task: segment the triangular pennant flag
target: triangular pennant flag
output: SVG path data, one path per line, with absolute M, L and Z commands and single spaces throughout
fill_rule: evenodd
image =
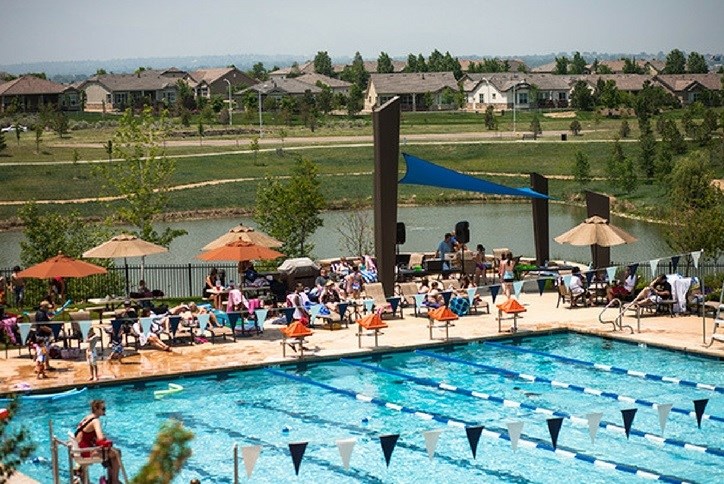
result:
M 33 324 L 34 323 L 18 323 L 18 327 L 20 332 L 21 337 L 21 341 L 23 345 L 25 344 L 31 328 Z
M 572 278 L 572 276 L 570 275 L 566 275 L 564 276 L 563 277 L 563 281 L 567 289 L 570 289 L 570 285 Z
M 614 280 L 616 275 L 616 266 L 606 267 L 608 281 L 610 282 Z
M 520 436 L 521 435 L 524 423 L 523 421 L 517 421 L 515 422 L 508 422 L 506 425 L 508 429 L 508 432 L 513 450 L 516 450 Z
M 470 287 L 472 288 L 467 288 L 467 291 L 468 301 L 471 306 L 473 305 L 475 297 L 477 293 L 477 287 Z
M 425 294 L 415 294 L 414 297 L 415 301 L 415 305 L 417 308 L 421 308 L 425 299 L 428 296 Z
M 514 293 L 516 297 L 519 297 L 520 294 L 523 286 L 524 281 L 514 281 L 513 283 Z
M 660 259 L 653 259 L 648 263 L 650 263 L 651 273 L 653 277 L 655 277 L 657 272 L 658 262 L 659 264 Z
M 309 311 L 310 319 L 310 324 L 314 324 L 313 323 L 315 319 L 319 314 L 322 307 L 322 304 L 314 304 L 310 307 Z
M 347 309 L 349 304 L 345 302 L 340 302 L 337 307 L 339 315 L 340 315 L 340 320 L 343 321 L 345 317 Z
M 152 318 L 148 317 L 144 317 L 146 318 L 140 318 L 140 324 L 144 335 L 145 334 L 146 335 L 150 333 L 152 322 Z M 200 330 L 202 331 L 206 328 L 204 328 Z
M 390 304 L 393 314 L 396 313 L 400 303 L 401 299 L 400 297 L 390 297 L 386 299 Z
M 594 275 L 595 275 L 595 271 L 589 271 L 585 273 L 586 277 L 587 285 L 590 285 Z
M 374 304 L 374 300 L 372 299 L 364 299 L 364 306 L 365 312 L 369 312 L 371 311 Z
M 600 412 L 593 412 L 595 413 L 590 413 L 586 415 L 588 422 L 589 430 L 589 434 L 592 443 L 594 443 L 597 432 L 599 428 L 600 421 L 602 420 L 603 414 Z
M 542 295 L 544 291 L 547 280 L 545 279 L 537 279 L 537 283 L 539 292 L 539 295 L 543 296 Z
M 433 459 L 440 435 L 442 431 L 441 429 L 432 430 L 423 432 L 423 434 L 429 459 L 431 460 Z
M 339 440 L 336 442 L 344 468 L 347 470 L 349 469 L 349 465 L 352 452 L 356 442 L 356 438 L 352 438 L 348 439 Z
M 88 320 L 78 321 L 78 324 L 84 341 L 87 340 L 89 331 L 92 325 L 92 321 Z
M 698 428 L 701 429 L 701 422 L 703 414 L 709 400 L 710 399 L 700 399 L 693 401 L 694 405 L 697 422 Z
M 676 255 L 678 256 L 673 256 L 671 257 L 672 269 L 673 267 L 672 273 L 676 273 L 680 258 L 680 256 Z
M 635 264 L 631 264 L 629 267 L 629 272 L 631 275 L 635 275 L 640 264 L 636 263 Z
M 265 322 L 268 315 L 268 309 L 257 309 L 256 308 L 255 313 L 257 320 L 257 324 L 259 328 L 263 328 L 264 322 Z
M 482 426 L 475 426 L 471 427 L 467 427 L 465 428 L 467 436 L 468 441 L 473 455 L 473 459 L 476 459 L 477 448 L 482 431 L 484 427 Z
M 621 410 L 625 431 L 626 437 L 629 438 L 630 432 L 632 425 L 637 409 L 633 408 L 634 409 L 625 409 Z
M 294 466 L 295 470 L 295 474 L 298 475 L 301 462 L 307 446 L 309 442 L 300 442 L 298 443 L 292 443 L 288 444 L 293 461 Z
M 241 448 L 242 453 L 242 457 L 246 471 L 247 477 L 251 477 L 257 460 L 260 454 L 261 450 L 261 445 L 253 445 L 251 446 L 246 446 Z
M 563 420 L 562 416 L 554 418 L 547 419 L 547 423 L 550 435 L 553 448 L 556 449 L 557 447 L 557 443 L 559 434 Z
M 395 447 L 396 443 L 399 438 L 399 434 L 391 434 L 389 435 L 380 436 L 380 441 L 385 459 L 387 467 L 389 467 L 391 457 Z
M 490 285 L 490 290 L 492 297 L 492 301 L 494 305 L 495 301 L 495 300 L 500 290 L 501 286 L 499 285 L 493 285 L 491 287 Z
M 698 267 L 699 261 L 703 251 L 701 250 L 697 251 L 691 252 L 691 256 L 693 261 L 694 267 L 698 269 Z
M 199 317 L 197 318 L 199 330 L 198 334 L 201 335 L 205 331 L 207 326 L 209 322 L 209 318 L 207 317 L 200 317 L 203 316 L 208 316 L 206 315 L 199 315 Z M 148 334 L 148 331 L 144 330 L 144 334 Z M 150 317 L 149 319 L 149 330 L 150 332 Z
M 295 307 L 283 307 L 282 310 L 285 316 L 286 322 L 288 324 L 292 323 L 293 319 L 293 315 L 295 311 Z
M 656 408 L 658 412 L 659 422 L 661 430 L 661 433 L 663 436 L 668 416 L 673 405 L 673 404 L 669 403 L 667 404 L 656 404 Z
M 453 292 L 454 291 L 447 290 L 446 291 L 442 291 L 441 294 L 443 297 L 444 305 L 447 306 L 448 306 L 452 296 Z

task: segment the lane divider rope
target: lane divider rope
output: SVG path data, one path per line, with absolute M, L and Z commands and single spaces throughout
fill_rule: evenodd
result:
M 472 422 L 447 417 L 436 413 L 423 411 L 359 393 L 346 389 L 336 387 L 305 377 L 270 368 L 265 368 L 266 372 L 301 383 L 310 384 L 341 395 L 366 403 L 412 415 L 425 420 L 433 420 L 451 427 L 463 428 L 478 425 Z M 590 463 L 597 467 L 611 469 L 652 480 L 658 480 L 673 483 L 683 483 L 688 482 L 676 477 L 663 475 L 631 465 L 617 463 L 600 459 L 559 445 L 555 449 L 549 442 L 521 435 L 518 442 L 521 447 L 535 448 L 552 452 L 559 456 L 579 460 Z M 506 430 L 484 427 L 481 434 L 493 439 L 511 440 Z
M 431 379 L 420 377 L 359 362 L 342 358 L 341 362 L 348 365 L 386 374 L 411 381 L 426 386 L 461 395 L 489 401 L 506 407 L 521 408 L 545 415 L 564 418 L 579 424 L 587 425 L 588 420 L 582 417 L 578 417 L 562 411 L 555 411 L 523 402 L 505 399 L 499 396 L 489 394 L 459 387 Z M 688 450 L 724 457 L 724 450 L 713 447 L 690 443 L 676 439 L 666 438 L 639 430 L 631 428 L 629 433 L 655 443 L 674 446 Z M 625 435 L 625 428 L 611 422 L 601 421 L 598 427 Z
M 670 383 L 705 390 L 709 390 L 724 394 L 724 387 L 671 377 L 647 373 L 583 360 L 558 355 L 527 348 L 486 341 L 483 343 L 494 348 L 532 354 L 562 361 L 568 363 L 581 365 L 593 368 L 599 371 L 602 371 L 642 378 L 649 380 Z
M 532 382 L 544 383 L 554 387 L 607 398 L 623 402 L 640 405 L 656 409 L 658 405 L 650 401 L 636 398 L 615 393 L 568 383 L 548 379 L 544 377 L 537 376 L 482 364 L 458 358 L 446 356 L 424 350 L 415 350 L 415 353 L 444 361 L 470 366 L 516 378 Z M 689 416 L 696 418 L 696 412 L 676 407 L 672 407 L 671 412 Z M 724 418 L 716 415 L 703 414 L 702 419 L 720 422 L 724 422 Z

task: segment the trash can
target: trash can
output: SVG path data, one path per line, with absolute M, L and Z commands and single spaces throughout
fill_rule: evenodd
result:
M 567 133 L 562 133 L 561 136 L 561 141 L 567 141 Z

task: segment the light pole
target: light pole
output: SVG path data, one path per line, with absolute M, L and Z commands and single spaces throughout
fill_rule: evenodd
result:
M 259 138 L 263 137 L 263 127 L 262 106 L 262 95 L 261 88 L 259 88 L 258 91 L 258 100 L 259 122 Z
M 513 87 L 513 126 L 514 136 L 516 133 L 516 92 L 517 82 L 515 83 Z
M 229 126 L 233 126 L 232 113 L 232 87 L 231 83 L 228 79 L 224 78 L 224 80 L 228 85 L 229 93 L 228 98 L 229 96 L 229 105 L 228 109 L 229 117 Z

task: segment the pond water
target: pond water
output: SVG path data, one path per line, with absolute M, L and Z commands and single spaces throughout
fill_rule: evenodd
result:
M 400 246 L 400 252 L 435 251 L 444 232 L 453 231 L 456 223 L 465 220 L 470 223 L 471 248 L 481 242 L 490 254 L 494 248 L 507 247 L 516 255 L 535 256 L 531 203 L 486 203 L 440 206 L 398 207 L 398 220 L 406 225 L 406 243 Z M 184 221 L 158 225 L 185 229 L 188 234 L 175 240 L 167 253 L 147 257 L 147 264 L 166 264 L 202 262 L 196 258 L 200 248 L 239 223 L 254 227 L 255 223 L 249 218 L 219 218 L 212 219 Z M 613 216 L 612 222 L 638 238 L 637 243 L 611 248 L 611 258 L 614 263 L 625 262 L 638 262 L 673 255 L 673 251 L 665 243 L 662 236 L 662 225 L 627 219 Z M 552 239 L 581 222 L 586 217 L 585 208 L 550 203 L 550 259 L 573 261 L 587 263 L 591 257 L 589 248 L 557 244 Z M 351 253 L 340 244 L 342 238 L 338 230 L 348 216 L 350 212 L 337 211 L 323 213 L 324 224 L 312 237 L 314 258 L 329 258 Z M 23 233 L 18 231 L 0 233 L 0 268 L 7 268 L 20 263 L 20 243 L 23 239 Z M 372 213 L 368 210 L 370 226 L 374 225 Z

